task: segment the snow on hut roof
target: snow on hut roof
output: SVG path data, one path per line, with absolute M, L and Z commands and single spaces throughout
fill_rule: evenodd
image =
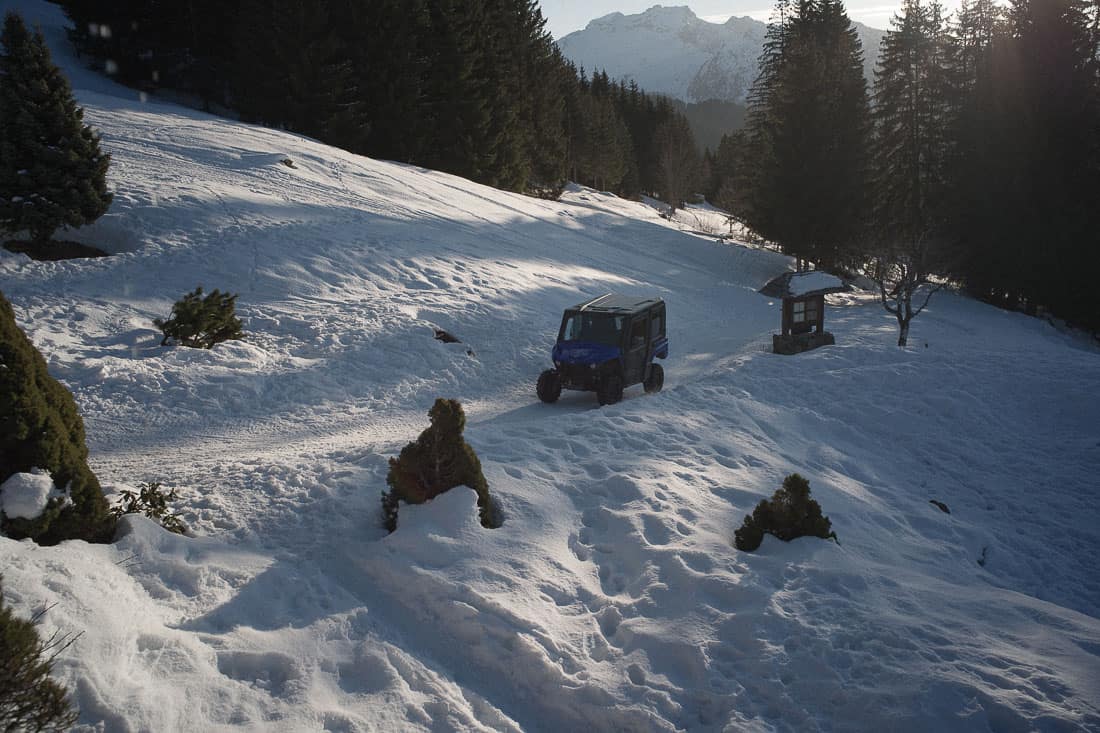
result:
M 839 277 L 826 272 L 816 270 L 804 272 L 787 272 L 775 278 L 765 285 L 759 292 L 770 297 L 800 297 L 846 291 L 850 288 Z

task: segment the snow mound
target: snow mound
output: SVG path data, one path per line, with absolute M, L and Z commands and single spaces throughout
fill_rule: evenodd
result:
M 67 494 L 57 489 L 47 470 L 36 468 L 30 472 L 14 474 L 0 485 L 0 509 L 8 518 L 33 520 L 43 513 L 51 499 L 68 499 Z

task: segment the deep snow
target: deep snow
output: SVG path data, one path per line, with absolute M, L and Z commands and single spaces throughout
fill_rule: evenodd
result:
M 1100 515 L 1095 498 L 1100 455 L 1100 352 L 1042 322 L 941 292 L 913 323 L 909 349 L 896 348 L 896 324 L 869 293 L 830 295 L 826 321 L 838 345 L 788 358 L 764 352 L 779 321 L 779 304 L 754 292 L 791 263 L 775 253 L 697 235 L 705 209 L 665 222 L 652 207 L 577 187 L 554 203 L 496 191 L 445 174 L 353 156 L 303 138 L 154 103 L 80 69 L 63 51 L 57 9 L 25 0 L 19 7 L 44 21 L 57 55 L 112 156 L 113 210 L 94 226 L 65 235 L 115 252 L 105 259 L 44 263 L 0 252 L 0 286 L 54 374 L 72 389 L 86 422 L 93 470 L 112 490 L 151 480 L 179 490 L 179 509 L 195 537 L 173 536 L 141 517 L 125 518 L 115 545 L 68 542 L 50 549 L 0 538 L 5 597 L 25 616 L 52 604 L 42 630 L 84 633 L 58 662 L 57 675 L 73 692 L 84 730 L 822 730 L 975 731 L 1100 730 Z M 659 295 L 667 301 L 671 347 L 664 392 L 650 397 L 632 387 L 621 404 L 599 409 L 592 394 L 565 393 L 558 405 L 541 405 L 533 393 L 564 307 L 607 290 Z M 461 399 L 470 418 L 466 433 L 507 516 L 500 530 L 479 527 L 472 492 L 456 489 L 426 506 L 402 508 L 399 531 L 387 537 L 378 520 L 387 460 L 427 425 L 427 410 L 438 395 Z M 808 477 L 841 542 L 766 540 L 754 555 L 734 551 L 731 537 L 746 513 L 794 470 Z M 151 321 L 198 284 L 235 291 L 248 338 L 204 351 L 161 346 Z M 433 326 L 456 334 L 462 344 L 436 342 Z

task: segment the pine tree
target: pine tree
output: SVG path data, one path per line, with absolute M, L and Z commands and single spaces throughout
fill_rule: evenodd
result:
M 496 162 L 495 151 L 500 132 L 493 124 L 492 96 L 495 92 L 485 75 L 484 45 L 487 28 L 484 15 L 486 0 L 440 0 L 429 4 L 430 29 L 428 44 L 429 54 L 428 74 L 424 88 L 428 132 L 421 157 L 417 162 L 428 167 L 462 176 L 478 182 L 491 183 Z
M 0 485 L 15 473 L 26 473 L 36 468 L 48 470 L 55 485 L 68 494 L 68 506 L 54 499 L 38 520 L 0 517 L 3 531 L 12 538 L 30 537 L 41 544 L 55 544 L 68 538 L 102 542 L 110 540 L 114 526 L 98 481 L 88 466 L 83 423 L 71 394 L 48 373 L 45 360 L 17 325 L 11 305 L 0 293 L 0 451 Z
M 369 127 L 365 111 L 358 97 L 351 65 L 339 42 L 324 3 L 319 0 L 251 0 L 244 5 L 239 22 L 234 80 L 235 97 L 242 114 L 252 120 L 320 138 L 332 144 L 357 152 L 363 151 Z
M 887 246 L 905 247 L 919 239 L 943 237 L 947 186 L 947 167 L 951 154 L 947 133 L 955 126 L 952 89 L 949 83 L 953 58 L 939 3 L 922 4 L 921 0 L 906 0 L 900 14 L 893 19 L 893 27 L 884 37 L 875 81 L 874 140 L 875 240 Z
M 355 89 L 370 122 L 364 149 L 365 153 L 374 157 L 405 162 L 422 162 L 429 121 L 425 87 L 429 74 L 430 20 L 425 0 L 373 0 L 367 3 L 355 2 L 333 4 L 332 13 L 342 45 L 350 59 Z
M 9 12 L 6 16 L 0 42 L 4 51 L 0 58 L 0 228 L 13 232 L 28 231 L 35 244 L 46 244 L 59 226 L 78 227 L 92 222 L 106 212 L 112 200 L 105 184 L 110 157 L 100 150 L 98 136 L 83 121 L 83 110 L 77 107 L 67 79 L 52 62 L 42 34 L 38 32 L 30 33 L 19 15 Z
M 23 620 L 14 615 L 11 608 L 4 603 L 2 591 L 2 577 L 0 577 L 0 659 L 4 660 L 0 668 L 0 730 L 11 732 L 18 731 L 66 731 L 75 723 L 78 716 L 70 705 L 64 688 L 50 678 L 53 657 L 69 643 L 64 637 L 43 642 L 36 631 L 34 620 Z
M 1019 175 L 1026 184 L 1026 202 L 1013 200 L 1017 247 L 1022 254 L 1015 275 L 1027 310 L 1034 311 L 1040 304 L 1072 320 L 1091 321 L 1092 326 L 1099 327 L 1092 274 L 1100 264 L 1100 216 L 1096 202 L 1100 196 L 1100 160 L 1097 155 L 1100 120 L 1095 32 L 1090 25 L 1090 12 L 1096 12 L 1095 4 L 1079 0 L 1014 0 L 1010 13 L 1020 65 L 1017 94 L 1017 130 L 1023 153 Z
M 1006 243 L 1012 239 L 1012 226 L 1003 210 L 1015 177 L 1012 160 L 1015 155 L 1014 121 L 1000 111 L 997 67 L 1004 71 L 1005 51 L 1010 42 L 1003 9 L 992 0 L 975 0 L 962 4 L 951 32 L 954 51 L 953 80 L 956 96 L 955 124 L 951 132 L 954 153 L 948 167 L 949 192 L 947 212 L 950 241 L 957 254 L 951 270 L 975 296 L 994 302 L 1004 299 L 1009 269 Z
M 1095 203 L 1100 195 L 1100 77 L 1097 70 L 1096 4 L 1073 0 L 1014 1 L 1004 25 L 983 2 L 965 7 L 959 22 L 961 84 L 960 121 L 956 131 L 961 152 L 952 170 L 952 198 L 971 202 L 952 211 L 951 226 L 966 257 L 959 274 L 973 293 L 999 305 L 1035 312 L 1042 306 L 1067 319 L 1095 328 L 1100 326 L 1093 302 L 1092 274 L 1100 265 L 1100 209 Z
M 658 150 L 662 183 L 661 191 L 663 200 L 667 203 L 672 211 L 682 206 L 692 194 L 699 183 L 701 168 L 701 163 L 692 133 L 685 117 L 677 115 L 662 123 L 656 132 L 654 142 Z
M 523 0 L 522 5 L 520 41 L 523 62 L 522 66 L 521 87 L 523 98 L 518 124 L 525 133 L 525 156 L 527 167 L 527 179 L 524 187 L 537 193 L 557 194 L 564 185 L 566 160 L 566 146 L 564 120 L 564 101 L 560 86 L 569 72 L 557 47 L 545 26 L 546 22 L 536 0 Z
M 630 148 L 630 135 L 609 96 L 592 91 L 583 97 L 580 106 L 583 127 L 582 142 L 578 150 L 578 177 L 581 182 L 603 190 L 617 190 L 626 172 Z
M 740 150 L 734 187 L 741 191 L 742 210 L 736 213 L 763 237 L 779 243 L 788 253 L 828 268 L 850 257 L 848 249 L 861 233 L 867 192 L 868 101 L 862 70 L 862 50 L 855 30 L 838 0 L 800 0 L 796 6 L 782 0 L 777 5 L 760 60 L 760 72 L 751 89 L 744 143 Z

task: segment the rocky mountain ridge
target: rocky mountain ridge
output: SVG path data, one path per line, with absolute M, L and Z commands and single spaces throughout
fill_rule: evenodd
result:
M 657 5 L 640 14 L 628 15 L 616 12 L 591 21 L 585 29 L 568 34 L 557 41 L 562 54 L 587 71 L 602 69 L 614 79 L 632 80 L 648 92 L 662 94 L 688 102 L 719 100 L 743 103 L 755 78 L 768 24 L 750 17 L 732 17 L 724 23 L 711 23 L 698 17 L 687 6 L 667 7 Z M 884 31 L 854 23 L 865 51 L 865 74 L 870 82 Z

